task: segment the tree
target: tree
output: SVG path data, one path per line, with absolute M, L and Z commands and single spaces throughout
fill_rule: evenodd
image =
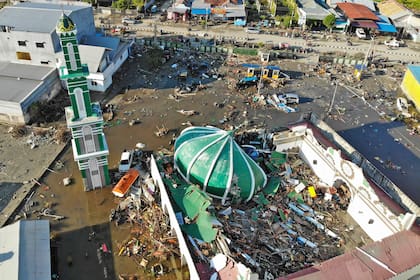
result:
M 136 7 L 138 11 L 143 7 L 146 1 L 144 0 L 132 0 L 132 4 Z
M 330 33 L 332 29 L 335 24 L 335 20 L 336 20 L 334 15 L 332 14 L 327 15 L 323 20 L 323 24 L 330 30 Z
M 117 0 L 119 1 L 114 1 L 112 5 L 114 7 L 120 10 L 126 10 L 130 8 L 131 4 L 131 0 Z

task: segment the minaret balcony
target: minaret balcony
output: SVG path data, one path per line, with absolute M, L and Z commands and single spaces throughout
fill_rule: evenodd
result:
M 82 69 L 75 72 L 71 73 L 70 74 L 68 68 L 64 65 L 59 67 L 59 75 L 61 79 L 66 80 L 83 76 L 85 77 L 89 76 L 89 70 L 87 65 L 86 64 L 82 64 Z
M 67 125 L 70 128 L 84 125 L 89 124 L 98 123 L 102 123 L 103 121 L 102 111 L 99 102 L 93 102 L 95 103 L 91 103 L 92 115 L 77 119 L 75 117 L 73 109 L 71 106 L 65 107 L 65 113 L 66 117 Z

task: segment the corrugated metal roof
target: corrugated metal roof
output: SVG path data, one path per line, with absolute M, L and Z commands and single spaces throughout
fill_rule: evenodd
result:
M 328 279 L 352 280 L 355 279 L 388 279 L 392 277 L 396 274 L 402 273 L 420 263 L 420 236 L 411 231 L 403 231 L 386 238 L 380 242 L 375 242 L 369 245 L 363 247 L 362 252 L 356 249 L 348 253 L 333 258 L 313 267 L 288 275 L 279 279 L 321 280 Z
M 42 84 L 42 80 L 52 72 L 57 70 L 53 67 L 29 65 L 6 62 L 0 62 L 0 100 L 4 101 L 15 102 L 20 102 L 24 100 L 30 92 Z
M 360 4 L 365 6 L 371 10 L 371 11 L 375 11 L 376 10 L 374 1 L 368 0 L 330 0 L 330 6 L 336 7 L 335 6 L 339 3 L 351 3 Z
M 322 20 L 330 13 L 325 7 L 321 6 L 321 4 L 314 0 L 297 0 L 297 2 L 299 6 L 306 14 L 306 19 L 311 19 Z
M 380 19 L 370 10 L 365 6 L 360 4 L 350 3 L 337 3 L 337 7 L 344 12 L 347 17 L 351 19 L 364 19 L 376 21 Z
M 58 20 L 63 12 L 71 18 L 72 12 L 83 9 L 91 9 L 91 7 L 87 6 L 65 5 L 25 2 L 12 6 L 7 6 L 0 10 L 0 25 L 12 26 L 14 31 L 21 31 L 45 33 L 51 33 L 55 28 Z
M 413 13 L 406 8 L 401 4 L 396 1 L 392 0 L 387 0 L 385 1 L 379 2 L 378 1 L 377 6 L 381 14 L 383 14 L 393 19 L 393 20 L 399 18 L 413 14 Z
M 4 227 L 0 229 L 0 256 L 2 257 L 0 261 L 0 271 L 1 279 L 14 280 L 51 280 L 50 245 L 49 220 L 23 220 Z

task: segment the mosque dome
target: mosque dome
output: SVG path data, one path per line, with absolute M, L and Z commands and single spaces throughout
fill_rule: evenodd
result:
M 75 25 L 71 19 L 66 15 L 63 12 L 61 16 L 59 19 L 57 24 L 56 29 L 59 32 L 67 32 L 75 30 Z
M 213 127 L 191 127 L 183 130 L 175 142 L 175 151 L 174 158 L 175 166 L 178 171 L 185 180 L 191 183 L 200 185 L 204 191 L 213 196 L 221 198 L 223 204 L 226 198 L 234 193 L 239 195 L 242 200 L 247 201 L 251 199 L 255 192 L 264 187 L 267 181 L 266 175 L 256 162 L 251 159 L 235 141 L 233 138 L 233 131 L 226 131 Z

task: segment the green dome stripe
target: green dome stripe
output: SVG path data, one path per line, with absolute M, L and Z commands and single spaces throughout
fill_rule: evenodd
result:
M 192 177 L 197 178 L 199 178 L 200 182 L 205 182 L 206 178 L 207 178 L 208 174 L 211 174 L 211 171 L 210 166 L 212 162 L 215 159 L 211 156 L 218 153 L 222 146 L 222 145 L 217 142 L 207 148 L 207 152 L 203 153 L 202 152 L 199 156 L 195 161 L 194 164 L 189 172 L 189 174 L 196 174 Z
M 238 150 L 234 151 L 235 170 L 235 174 L 237 181 L 238 186 L 240 187 L 241 191 L 240 195 L 242 199 L 248 200 L 249 196 L 253 196 L 254 180 L 253 175 L 250 171 L 249 164 L 247 164 L 246 159 L 242 154 L 240 150 Z M 243 158 L 246 160 L 239 160 L 239 158 Z
M 184 173 L 184 175 L 187 175 L 189 165 L 200 151 L 201 151 L 203 147 L 214 141 L 215 140 L 213 139 L 218 137 L 214 135 L 206 135 L 208 136 L 198 138 L 194 138 L 194 143 L 190 144 L 189 143 L 190 139 L 184 142 L 176 152 L 174 157 L 176 161 L 182 163 L 180 166 L 182 169 L 182 173 Z M 188 163 L 188 165 L 184 165 L 184 163 Z M 187 144 L 188 142 L 188 145 L 184 145 Z M 181 159 L 183 160 L 178 160 Z
M 229 152 L 230 148 L 230 144 L 227 143 L 223 148 L 222 152 L 218 158 L 210 177 L 206 190 L 208 192 L 222 197 L 224 193 L 228 184 L 229 174 L 230 168 L 231 170 L 230 163 L 230 156 Z

